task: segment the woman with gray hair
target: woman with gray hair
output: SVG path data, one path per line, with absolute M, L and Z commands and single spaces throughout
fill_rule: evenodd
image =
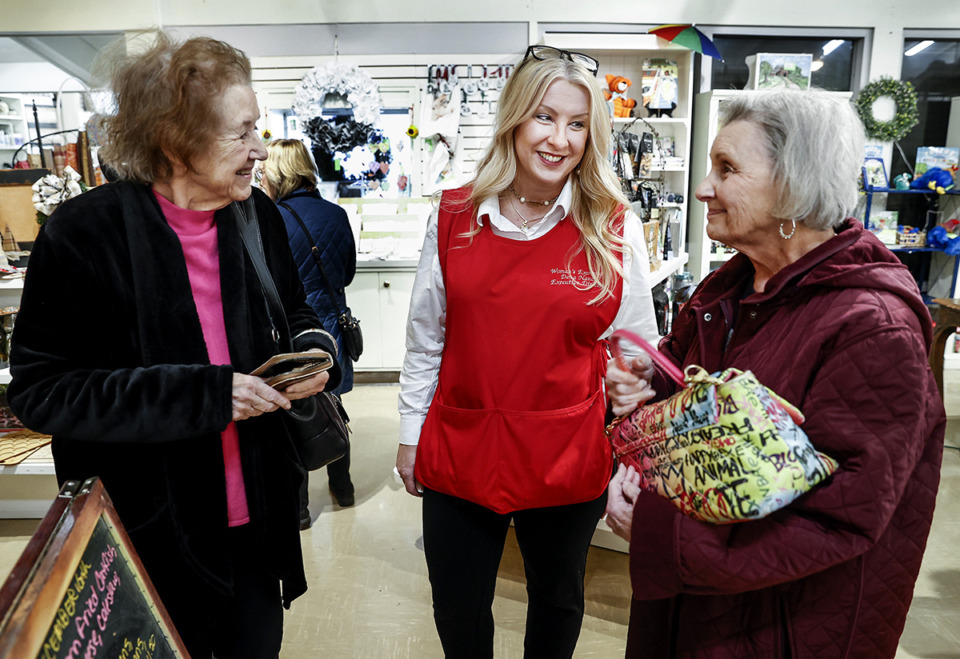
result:
M 722 125 L 710 152 L 712 169 L 695 193 L 707 205 L 708 236 L 738 250 L 739 254 L 706 278 L 683 309 L 659 349 L 682 368 L 697 363 L 712 372 L 733 368 L 752 371 L 760 381 L 801 409 L 807 419 L 803 428 L 816 449 L 836 459 L 840 466 L 832 477 L 786 507 L 761 520 L 731 525 L 712 525 L 683 516 L 670 502 L 640 488 L 638 474 L 621 466 L 609 489 L 608 525 L 631 543 L 630 571 L 634 593 L 627 656 L 806 657 L 895 656 L 935 507 L 944 432 L 944 409 L 926 359 L 931 342 L 931 319 L 909 271 L 858 221 L 848 217 L 854 208 L 864 140 L 862 128 L 850 104 L 824 92 L 751 92 L 721 105 Z M 630 413 L 640 402 L 673 394 L 669 381 L 645 359 L 634 359 L 629 373 L 614 367 L 607 372 L 608 393 L 616 414 Z

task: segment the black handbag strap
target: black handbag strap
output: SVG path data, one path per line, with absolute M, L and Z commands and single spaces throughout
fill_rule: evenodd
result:
M 290 343 L 290 351 L 293 351 L 292 339 L 284 310 L 273 278 L 267 267 L 260 235 L 254 203 L 251 195 L 243 203 L 233 202 L 231 206 L 237 221 L 240 235 L 247 253 L 251 260 L 257 273 L 266 302 L 268 315 L 272 328 L 274 341 L 279 345 L 280 339 L 280 334 L 277 327 L 278 318 L 284 329 Z
M 336 304 L 338 298 L 325 270 L 320 254 L 320 251 L 306 225 L 297 212 L 288 204 L 281 201 L 278 205 L 288 210 L 293 216 L 300 226 L 307 238 L 311 249 L 311 253 L 316 263 L 328 293 L 332 301 Z M 342 314 L 346 313 L 346 309 L 342 309 L 340 313 Z

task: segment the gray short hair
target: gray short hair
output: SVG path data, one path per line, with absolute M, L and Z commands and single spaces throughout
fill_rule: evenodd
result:
M 766 137 L 770 156 L 774 164 L 773 176 L 778 189 L 778 202 L 773 211 L 776 217 L 801 221 L 813 229 L 824 230 L 838 226 L 854 211 L 858 197 L 858 182 L 863 162 L 865 137 L 862 124 L 850 101 L 821 90 L 748 92 L 723 102 L 720 107 L 720 125 L 724 126 L 735 121 L 748 121 L 759 127 Z

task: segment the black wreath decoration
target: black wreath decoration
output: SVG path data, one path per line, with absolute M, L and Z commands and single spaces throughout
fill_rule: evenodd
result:
M 370 125 L 361 123 L 352 118 L 337 123 L 327 121 L 320 117 L 314 117 L 307 122 L 304 133 L 312 142 L 315 149 L 318 147 L 330 154 L 337 152 L 348 154 L 356 147 L 365 145 L 372 129 Z
M 870 83 L 861 89 L 854 102 L 868 137 L 883 141 L 899 141 L 915 126 L 919 123 L 917 103 L 917 95 L 911 83 L 895 80 L 889 77 L 883 77 Z M 896 105 L 896 113 L 893 119 L 885 122 L 879 121 L 873 116 L 873 103 L 882 96 L 892 97 Z

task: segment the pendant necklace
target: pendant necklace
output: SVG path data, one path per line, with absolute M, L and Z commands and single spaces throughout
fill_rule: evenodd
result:
M 559 197 L 559 194 L 552 199 L 543 201 L 537 201 L 529 200 L 522 196 L 517 193 L 514 188 L 512 183 L 508 188 L 514 197 L 516 197 L 522 204 L 539 205 L 548 206 L 554 203 Z
M 510 202 L 511 206 L 519 217 L 521 221 L 519 228 L 524 235 L 527 235 L 528 231 L 528 225 L 539 221 L 546 217 L 546 214 L 540 217 L 536 218 L 528 219 L 524 217 L 511 199 Z

